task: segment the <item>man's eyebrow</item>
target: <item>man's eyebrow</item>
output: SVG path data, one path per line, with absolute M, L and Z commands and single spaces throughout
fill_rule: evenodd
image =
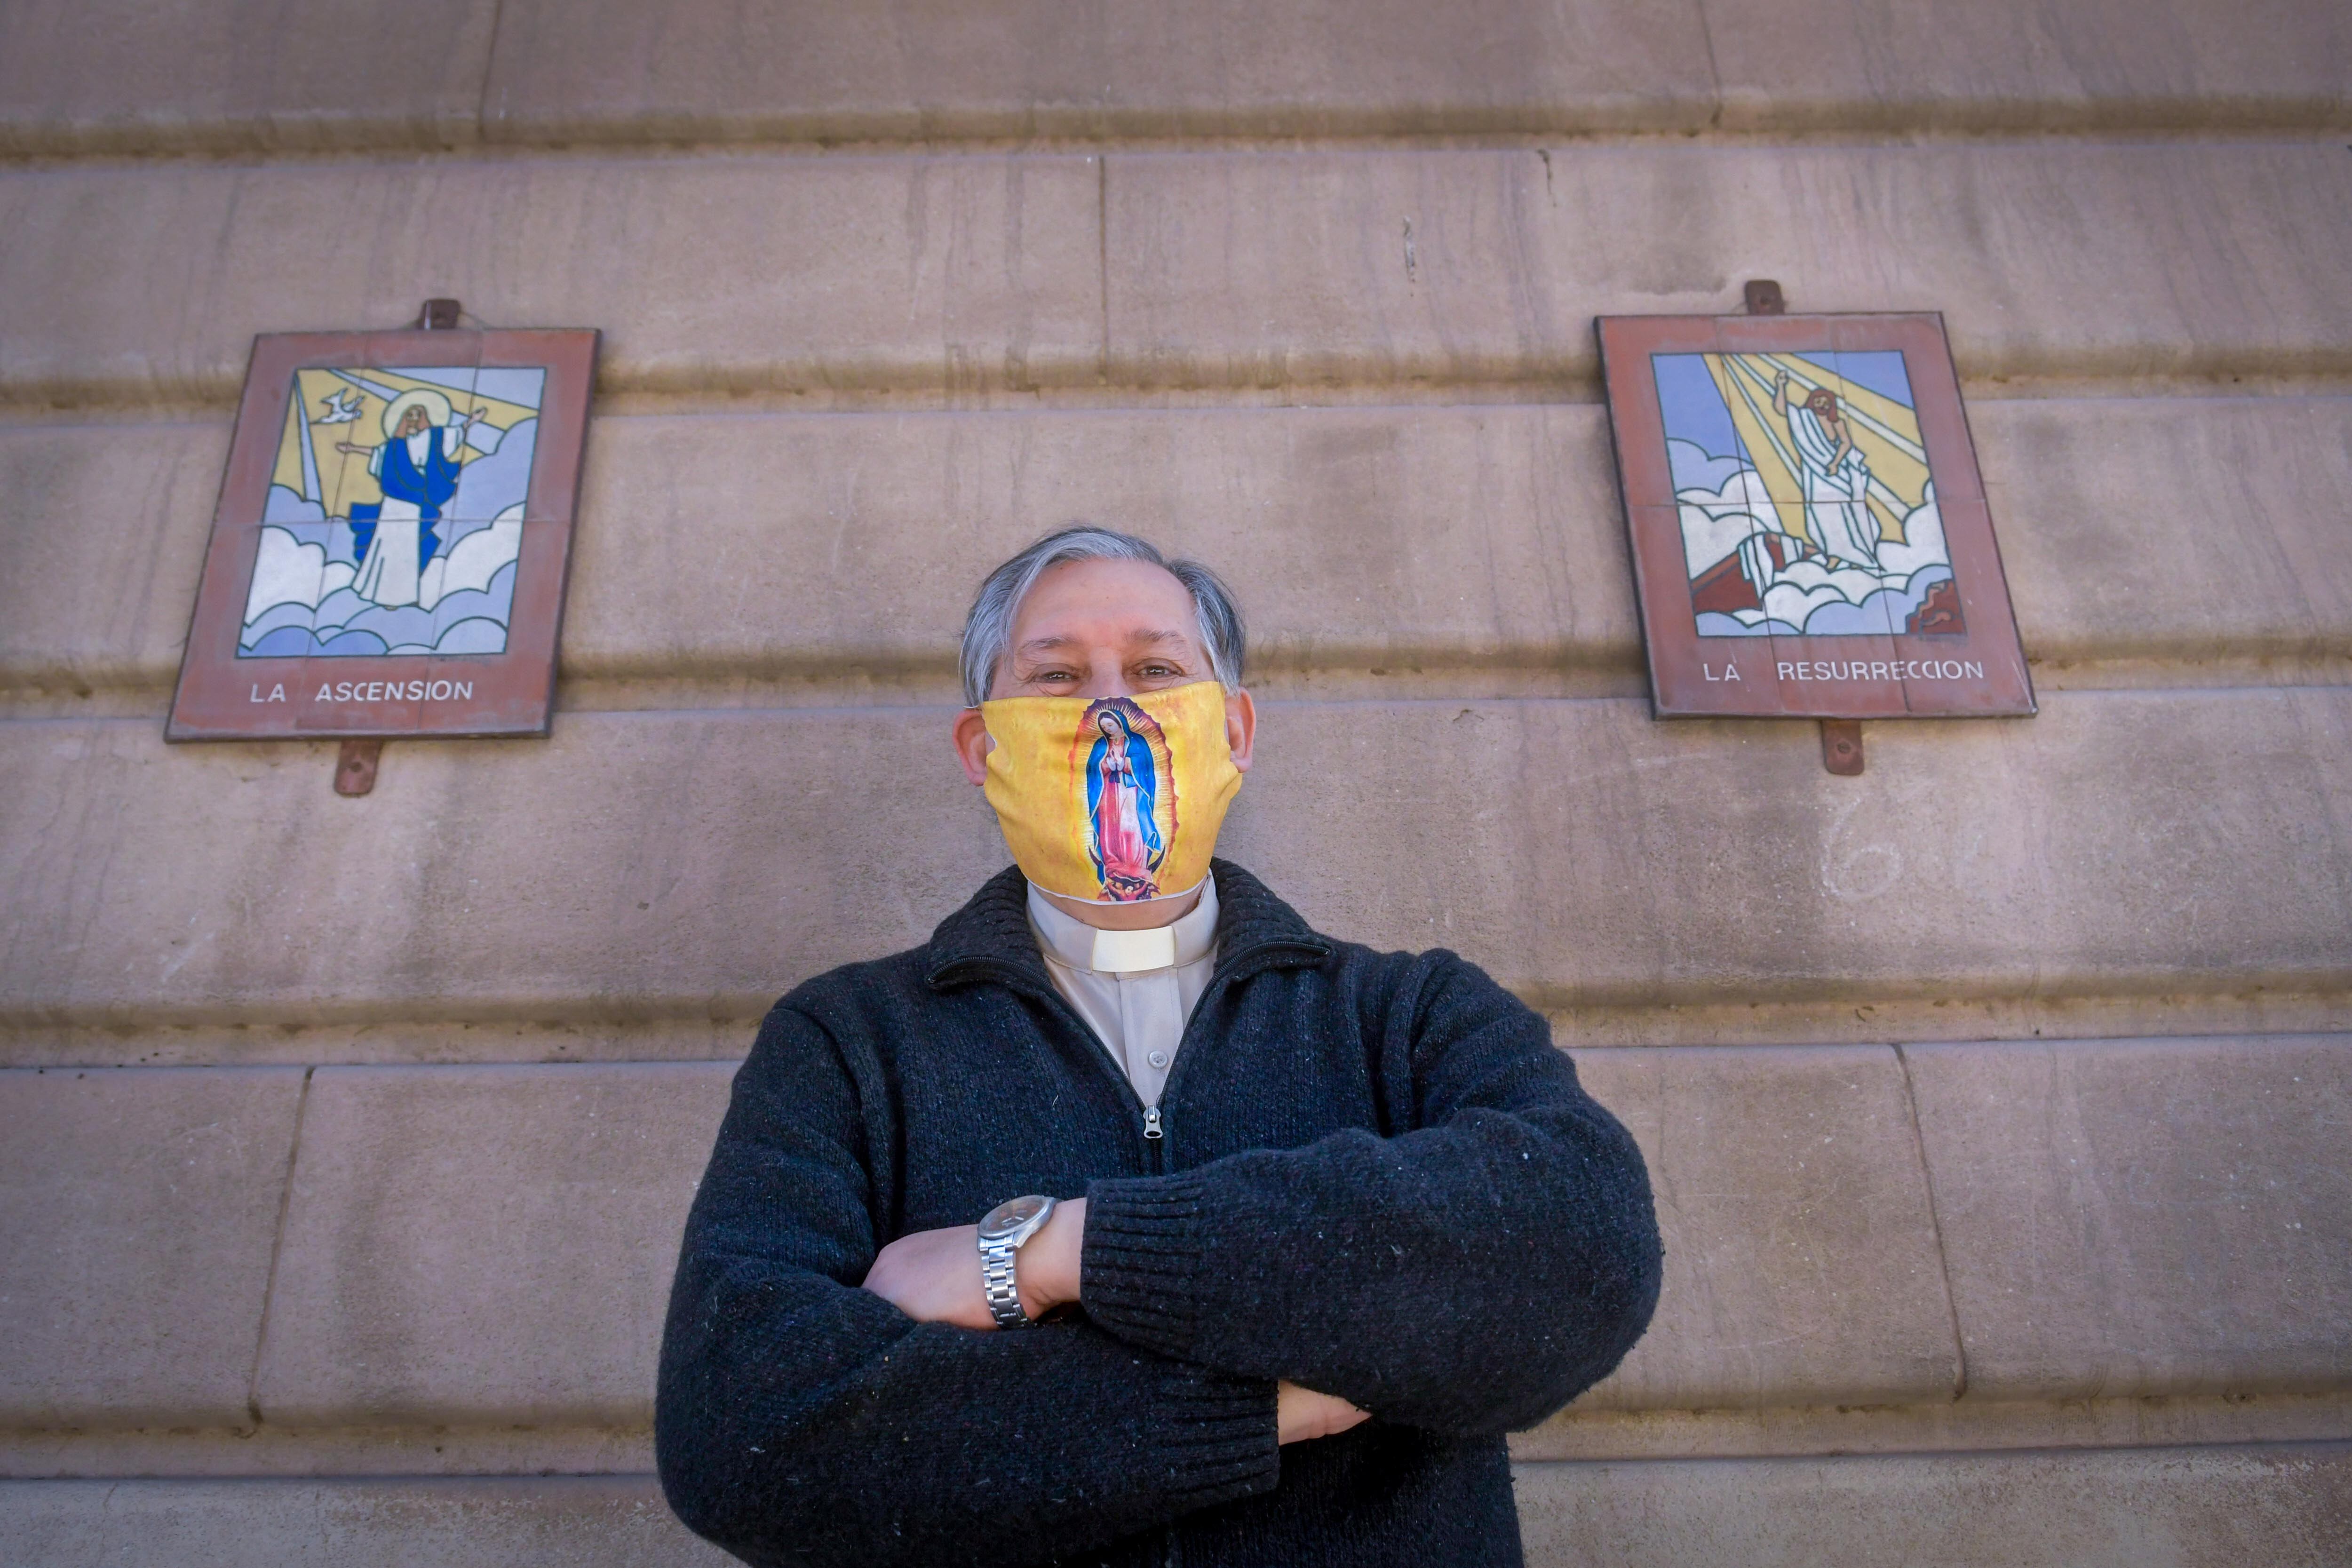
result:
M 1169 629 L 1143 629 L 1130 632 L 1129 636 L 1132 640 L 1157 645 L 1171 643 L 1190 643 L 1191 639 L 1184 632 Z
M 1081 646 L 1078 638 L 1067 636 L 1052 636 L 1029 640 L 1019 645 L 1015 650 L 1016 654 L 1025 655 Z

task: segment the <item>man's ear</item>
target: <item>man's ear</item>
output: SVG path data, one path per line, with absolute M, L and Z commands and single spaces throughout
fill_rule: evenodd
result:
M 1251 766 L 1254 746 L 1255 716 L 1254 700 L 1246 689 L 1236 689 L 1227 693 L 1225 699 L 1226 733 L 1234 764 L 1237 772 L 1246 773 Z
M 982 714 L 978 708 L 967 708 L 959 712 L 952 728 L 952 741 L 968 779 L 975 786 L 984 785 L 986 778 L 986 756 L 994 744 L 988 733 Z

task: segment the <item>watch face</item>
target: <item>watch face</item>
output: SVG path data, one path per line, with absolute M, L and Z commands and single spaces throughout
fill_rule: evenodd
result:
M 1043 1195 L 1033 1194 L 1013 1199 L 999 1205 L 984 1218 L 980 1226 L 981 1237 L 987 1239 L 1015 1232 L 1043 1213 L 1050 1201 Z

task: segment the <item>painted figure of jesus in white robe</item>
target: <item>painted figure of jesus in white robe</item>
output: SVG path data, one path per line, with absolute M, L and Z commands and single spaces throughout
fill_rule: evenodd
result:
M 1813 388 L 1801 403 L 1790 396 L 1790 378 L 1783 372 L 1775 384 L 1774 409 L 1785 417 L 1799 457 L 1799 476 L 1808 526 L 1835 568 L 1842 564 L 1878 572 L 1879 528 L 1866 503 L 1871 474 L 1839 406 L 1836 395 L 1825 388 Z

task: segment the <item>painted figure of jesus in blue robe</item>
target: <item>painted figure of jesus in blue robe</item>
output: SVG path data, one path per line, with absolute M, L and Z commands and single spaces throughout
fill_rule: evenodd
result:
M 478 410 L 461 419 L 455 418 L 447 399 L 434 392 L 421 391 L 402 395 L 386 409 L 383 421 L 386 442 L 371 449 L 339 442 L 338 451 L 368 454 L 368 470 L 381 487 L 383 500 L 351 507 L 351 521 L 359 564 L 352 588 L 362 598 L 387 607 L 419 603 L 421 572 L 439 545 L 434 526 L 457 491 L 467 431 L 488 410 Z

